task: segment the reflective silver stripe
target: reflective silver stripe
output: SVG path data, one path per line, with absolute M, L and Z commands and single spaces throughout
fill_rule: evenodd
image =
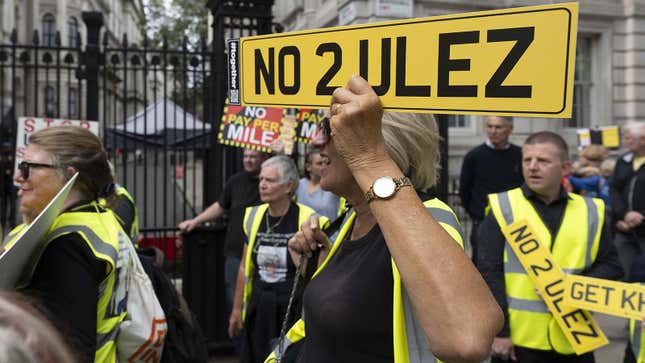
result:
M 508 225 L 512 224 L 514 220 L 513 215 L 513 213 L 509 197 L 509 191 L 497 194 L 500 207 L 503 216 L 505 220 L 507 225 Z
M 273 352 L 276 358 L 276 360 L 280 360 L 285 351 L 287 350 L 289 346 L 293 344 L 293 342 L 285 335 L 283 338 L 283 340 L 279 340 L 274 349 Z
M 596 234 L 596 231 L 600 222 L 598 219 L 598 213 L 596 205 L 591 198 L 583 197 L 587 207 L 588 215 L 587 247 L 585 257 L 585 267 L 591 266 L 592 261 L 591 254 Z
M 508 243 L 505 246 L 507 260 L 504 265 L 504 269 L 505 273 L 526 274 L 526 271 L 519 260 L 517 256 L 513 250 Z
M 96 351 L 100 350 L 104 345 L 110 343 L 108 342 L 115 341 L 115 340 L 118 334 L 120 326 L 120 324 L 117 324 L 110 332 L 104 333 L 97 333 L 97 344 Z
M 256 214 L 259 208 L 259 206 L 253 206 L 249 214 L 249 216 L 246 223 L 246 230 L 248 234 L 247 237 L 250 238 L 252 226 L 255 218 L 255 214 Z
M 67 225 L 59 228 L 53 231 L 49 234 L 47 242 L 51 241 L 63 234 L 67 233 L 82 232 L 87 238 L 94 249 L 96 251 L 101 254 L 109 256 L 112 260 L 115 265 L 116 263 L 118 253 L 117 249 L 113 246 L 105 242 L 94 233 L 91 229 L 86 226 L 82 225 Z
M 641 348 L 641 342 L 642 330 L 640 321 L 636 321 L 635 323 L 634 321 L 634 332 L 631 347 L 637 362 L 640 354 Z
M 562 268 L 562 271 L 566 274 L 580 274 L 583 270 L 584 269 L 572 268 Z
M 550 313 L 546 305 L 543 301 L 531 300 L 521 299 L 519 298 L 507 297 L 508 307 L 516 310 L 532 312 L 541 313 Z
M 463 241 L 463 235 L 462 231 L 461 226 L 456 216 L 450 211 L 444 209 L 433 207 L 427 207 L 428 212 L 430 213 L 437 222 L 446 224 L 454 228 L 459 234 Z
M 415 316 L 415 311 L 410 299 L 404 286 L 401 286 L 403 307 L 405 317 L 404 317 L 408 350 L 409 363 L 436 363 L 437 361 L 429 348 L 426 336 L 418 320 Z

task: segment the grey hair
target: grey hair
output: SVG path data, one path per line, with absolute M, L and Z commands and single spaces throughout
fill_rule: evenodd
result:
M 62 337 L 55 329 L 52 324 L 21 295 L 3 290 L 0 294 L 0 363 L 24 362 L 29 363 L 33 362 L 54 363 L 69 363 L 76 362 L 76 358 L 67 346 Z
M 436 122 L 432 114 L 385 112 L 382 119 L 382 131 L 388 153 L 405 175 L 410 178 L 416 190 L 425 190 L 434 186 L 437 182 L 440 157 L 439 148 L 440 139 Z
M 630 133 L 632 137 L 638 137 L 645 136 L 645 122 L 641 121 L 628 121 L 624 127 L 624 129 Z
M 490 115 L 486 118 L 491 117 L 496 117 L 501 119 L 505 121 L 508 126 L 510 126 L 510 128 L 513 128 L 514 119 L 513 116 L 506 116 L 494 115 Z
M 271 166 L 272 167 L 276 167 L 280 176 L 280 183 L 285 184 L 292 180 L 293 186 L 291 192 L 295 191 L 295 188 L 298 186 L 299 176 L 298 170 L 294 161 L 290 158 L 284 155 L 278 155 L 270 158 L 264 161 L 261 165 L 262 168 Z

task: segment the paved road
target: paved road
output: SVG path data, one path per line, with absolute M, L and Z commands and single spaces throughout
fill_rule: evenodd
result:
M 610 344 L 596 351 L 595 355 L 596 359 L 596 363 L 622 363 L 624 351 L 626 345 L 627 335 L 626 320 L 601 314 L 594 314 L 595 317 L 603 331 L 610 341 Z M 238 363 L 237 357 L 229 354 L 229 355 L 212 356 L 209 363 Z

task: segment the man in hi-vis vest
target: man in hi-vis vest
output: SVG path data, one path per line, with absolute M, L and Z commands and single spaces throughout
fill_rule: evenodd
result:
M 560 135 L 547 131 L 543 131 L 529 135 L 522 148 L 522 166 L 525 183 L 520 187 L 500 193 L 489 195 L 490 211 L 480 226 L 479 233 L 481 240 L 479 269 L 502 309 L 506 319 L 503 329 L 494 340 L 492 348 L 493 362 L 516 361 L 521 363 L 544 362 L 554 363 L 563 362 L 587 363 L 594 362 L 593 352 L 575 356 L 573 348 L 566 339 L 526 272 L 504 237 L 500 229 L 517 221 L 526 220 L 535 231 L 539 241 L 547 248 L 564 272 L 606 279 L 619 279 L 623 273 L 606 223 L 604 203 L 599 199 L 589 198 L 566 192 L 561 185 L 562 178 L 569 171 L 571 164 L 568 157 L 568 147 Z

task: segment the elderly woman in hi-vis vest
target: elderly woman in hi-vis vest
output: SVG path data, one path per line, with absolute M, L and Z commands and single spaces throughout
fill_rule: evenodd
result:
M 299 225 L 316 213 L 313 209 L 293 201 L 292 197 L 298 182 L 299 176 L 295 163 L 287 156 L 282 155 L 273 157 L 263 162 L 259 177 L 259 193 L 263 204 L 246 208 L 242 227 L 247 238 L 240 265 L 234 302 L 229 324 L 229 333 L 231 337 L 242 334 L 240 363 L 261 363 L 271 350 L 271 341 L 279 336 L 282 319 L 286 311 L 296 268 L 288 250 L 288 240 L 296 234 Z M 327 218 L 321 217 L 324 223 Z
M 358 76 L 353 76 L 344 87 L 335 90 L 331 99 L 330 116 L 323 124 L 313 144 L 321 147 L 325 164 L 322 169 L 321 187 L 344 197 L 352 207 L 331 241 L 314 219 L 308 221 L 289 243 L 290 250 L 310 256 L 314 250 L 321 249 L 318 261 L 306 261 L 319 264 L 317 271 L 305 290 L 303 301 L 303 318 L 294 325 L 266 361 L 307 363 L 340 362 L 455 362 L 478 362 L 485 358 L 495 335 L 502 326 L 503 316 L 489 289 L 463 250 L 459 224 L 452 210 L 434 195 L 439 155 L 437 127 L 431 114 L 383 113 L 379 97 L 368 83 Z

